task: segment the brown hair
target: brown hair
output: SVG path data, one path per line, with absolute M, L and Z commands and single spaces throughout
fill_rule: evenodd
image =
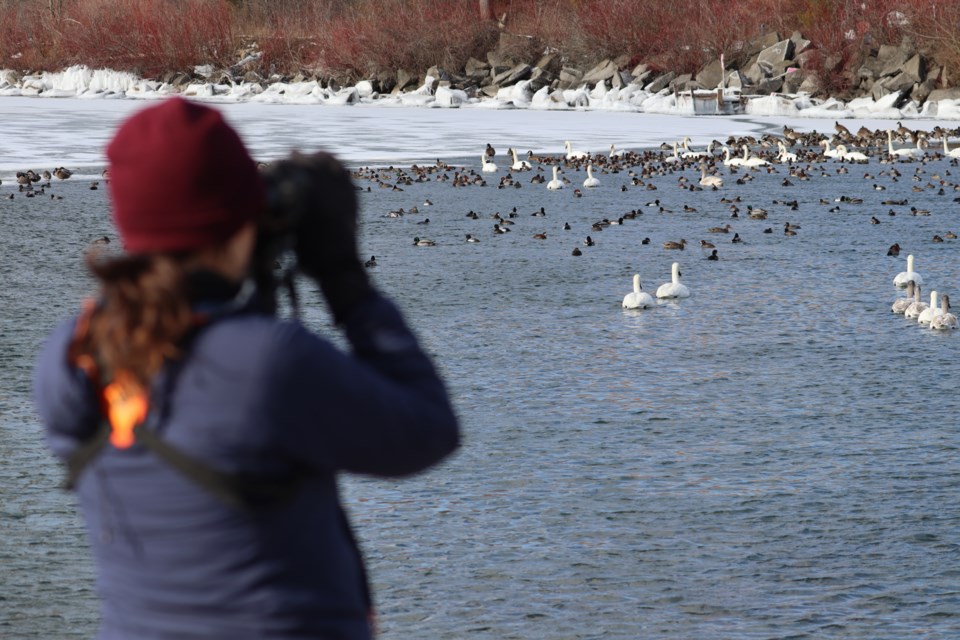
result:
M 120 371 L 126 371 L 139 383 L 146 387 L 165 361 L 180 356 L 180 344 L 193 324 L 193 316 L 185 282 L 185 265 L 190 256 L 183 254 L 144 254 L 105 258 L 92 251 L 86 258 L 86 265 L 100 284 L 99 300 L 89 319 L 88 327 L 74 338 L 69 353 L 72 360 L 86 357 L 96 363 L 104 382 Z

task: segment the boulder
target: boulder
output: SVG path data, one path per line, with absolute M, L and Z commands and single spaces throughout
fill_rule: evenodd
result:
M 490 65 L 486 62 L 475 59 L 477 58 L 470 57 L 465 64 L 464 69 L 467 76 L 474 77 L 479 79 L 489 74 L 490 70 Z
M 784 82 L 783 77 L 775 77 L 773 78 L 764 78 L 757 84 L 756 89 L 757 93 L 762 94 L 769 94 L 779 92 L 783 86 Z
M 924 78 L 924 63 L 919 54 L 915 54 L 902 66 L 902 73 L 914 81 L 914 83 L 920 83 Z
M 681 90 L 686 90 L 688 83 L 693 83 L 693 78 L 692 74 L 683 74 L 675 77 L 670 81 L 668 86 L 674 91 Z
M 713 60 L 701 69 L 696 76 L 696 81 L 704 87 L 710 88 L 714 88 L 719 86 L 723 77 L 723 70 L 719 60 Z
M 394 89 L 396 92 L 402 91 L 415 86 L 417 81 L 414 75 L 403 69 L 399 69 L 396 74 L 396 83 Z
M 618 69 L 614 61 L 607 59 L 597 65 L 592 69 L 583 75 L 581 79 L 581 83 L 593 86 L 611 79 Z
M 580 70 L 572 67 L 563 67 L 561 70 L 559 75 L 560 85 L 565 88 L 577 86 L 580 84 L 583 74 Z
M 538 60 L 534 66 L 535 68 L 544 70 L 549 72 L 555 76 L 559 74 L 562 68 L 562 60 L 560 56 L 555 53 L 546 53 Z
M 952 100 L 960 100 L 960 87 L 950 87 L 952 88 L 935 89 L 931 91 L 927 97 L 927 101 Z
M 744 80 L 739 71 L 733 70 L 726 73 L 726 78 L 724 84 L 725 88 L 736 89 L 742 89 L 744 86 Z
M 781 40 L 780 35 L 776 32 L 771 32 L 762 35 L 750 41 L 746 48 L 746 53 L 751 56 L 757 54 L 767 48 L 773 46 Z
M 782 90 L 784 93 L 793 94 L 798 93 L 805 79 L 805 73 L 799 69 L 795 71 L 789 72 L 784 76 Z
M 527 79 L 531 76 L 532 68 L 529 64 L 522 63 L 498 75 L 493 77 L 493 83 L 502 86 L 506 86 L 514 84 L 519 81 Z
M 782 40 L 771 46 L 766 48 L 758 54 L 757 64 L 763 69 L 766 65 L 774 66 L 784 61 L 792 58 L 793 52 L 793 42 L 790 40 Z
M 811 45 L 811 41 L 803 37 L 803 35 L 798 31 L 794 31 L 790 38 L 790 39 L 793 44 L 793 55 L 795 56 L 807 50 Z
M 650 80 L 653 76 L 653 71 L 649 70 L 644 70 L 641 74 L 632 74 L 632 83 L 637 85 L 642 86 Z
M 499 65 L 514 67 L 528 57 L 529 50 L 533 43 L 533 38 L 530 36 L 512 33 L 501 29 L 497 47 L 494 53 L 497 59 L 497 64 L 490 60 L 491 66 Z
M 876 57 L 881 66 L 881 70 L 879 74 L 881 77 L 892 76 L 900 73 L 903 66 L 911 58 L 911 53 L 902 46 L 882 45 L 879 49 Z
M 655 79 L 648 85 L 644 89 L 651 93 L 657 93 L 668 87 L 672 81 L 676 78 L 676 72 L 671 71 L 661 75 Z
M 935 88 L 936 82 L 931 79 L 927 79 L 915 85 L 913 90 L 910 95 L 910 98 L 918 103 L 922 103 L 927 100 L 928 97 Z
M 820 84 L 819 79 L 816 75 L 811 73 L 806 75 L 797 91 L 799 93 L 805 93 L 811 95 L 817 94 L 820 90 Z
M 892 77 L 886 78 L 877 83 L 889 92 L 907 92 L 912 91 L 915 81 L 904 72 L 901 72 Z
M 649 69 L 647 63 L 641 63 L 634 67 L 630 72 L 633 77 L 636 78 L 644 74 L 644 73 L 648 73 Z

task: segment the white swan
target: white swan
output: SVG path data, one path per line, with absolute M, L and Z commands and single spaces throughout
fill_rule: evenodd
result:
M 948 330 L 960 328 L 956 315 L 949 312 L 949 296 L 945 294 L 940 297 L 941 305 L 941 314 L 933 318 L 930 324 L 930 328 L 934 330 Z
M 745 143 L 742 147 L 744 156 L 743 159 L 742 166 L 751 167 L 755 167 L 768 165 L 769 162 L 759 157 L 750 155 L 750 151 L 748 146 Z
M 486 173 L 492 173 L 497 171 L 497 165 L 493 162 L 488 159 L 490 157 L 485 154 L 481 154 L 482 167 L 482 171 Z
M 913 281 L 918 285 L 922 285 L 924 281 L 922 275 L 914 271 L 914 256 L 910 253 L 907 257 L 907 270 L 903 272 L 898 273 L 894 279 L 893 284 L 897 287 L 902 288 L 906 287 L 908 282 Z
M 952 149 L 948 149 L 947 137 L 945 134 L 943 137 L 943 143 L 944 155 L 948 157 L 955 158 L 960 158 L 960 147 Z
M 823 155 L 827 157 L 834 158 L 839 158 L 839 153 L 836 149 L 831 149 L 829 140 L 825 140 L 820 141 L 820 146 L 824 147 Z
M 664 162 L 668 162 L 675 163 L 680 161 L 681 159 L 678 153 L 678 147 L 675 141 L 673 144 L 673 154 L 664 158 Z
M 923 324 L 929 324 L 934 317 L 940 315 L 943 311 L 938 305 L 938 293 L 936 290 L 932 290 L 930 294 L 930 303 L 928 307 L 921 312 L 917 318 L 918 323 Z
M 642 290 L 639 273 L 633 276 L 633 291 L 625 295 L 622 304 L 622 308 L 633 309 L 641 309 L 653 306 L 655 301 L 651 295 Z
M 795 162 L 799 159 L 796 153 L 788 152 L 785 145 L 782 141 L 778 141 L 778 145 L 779 151 L 778 158 L 781 162 L 790 163 Z
M 916 319 L 927 307 L 927 303 L 921 301 L 921 286 L 917 284 L 914 291 L 914 302 L 908 306 L 904 313 L 905 318 L 910 319 Z
M 701 167 L 701 177 L 699 181 L 699 185 L 706 187 L 719 187 L 723 186 L 723 180 L 721 177 L 713 175 L 707 175 L 705 167 Z
M 864 162 L 869 160 L 868 156 L 867 156 L 861 152 L 855 151 L 848 151 L 846 146 L 842 144 L 836 146 L 837 155 L 838 158 L 845 161 Z
M 613 159 L 614 158 L 623 158 L 626 152 L 623 150 L 618 150 L 615 148 L 615 144 L 611 144 L 610 149 L 609 158 Z
M 664 283 L 656 290 L 656 298 L 685 298 L 690 296 L 689 289 L 684 285 L 680 281 L 681 274 L 679 270 L 679 263 L 675 261 L 672 265 L 672 281 L 669 283 Z
M 894 313 L 903 314 L 906 310 L 915 300 L 915 292 L 914 294 L 915 285 L 912 280 L 907 283 L 907 293 L 905 297 L 898 298 L 891 306 L 891 311 Z
M 892 140 L 893 134 L 892 130 L 887 130 L 888 144 L 888 151 L 889 155 L 898 158 L 912 158 L 924 155 L 923 151 L 920 147 L 920 141 L 918 140 L 916 148 L 910 148 L 894 149 Z
M 513 158 L 513 162 L 511 166 L 511 170 L 516 171 L 522 171 L 529 170 L 533 167 L 528 161 L 519 160 L 517 154 L 515 150 L 511 148 L 510 152 Z
M 569 140 L 564 143 L 566 151 L 566 159 L 570 160 L 577 159 L 584 159 L 588 157 L 588 152 L 576 150 L 578 151 L 573 151 L 572 144 Z
M 583 186 L 586 188 L 593 188 L 599 186 L 600 181 L 592 175 L 592 165 L 588 164 L 587 168 L 587 172 L 588 176 L 583 182 Z
M 558 190 L 564 188 L 564 182 L 558 178 L 559 169 L 558 166 L 553 166 L 553 179 L 547 183 L 547 189 L 552 190 Z
M 689 148 L 690 137 L 685 136 L 683 139 L 682 144 L 684 151 L 680 156 L 684 158 L 694 158 L 705 157 L 709 155 L 710 147 L 705 151 L 695 151 Z

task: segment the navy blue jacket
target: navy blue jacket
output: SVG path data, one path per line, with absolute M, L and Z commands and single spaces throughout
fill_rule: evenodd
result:
M 215 320 L 200 331 L 177 366 L 169 366 L 155 379 L 147 425 L 175 447 L 222 471 L 274 479 L 303 478 L 291 499 L 248 512 L 228 505 L 139 445 L 123 451 L 107 446 L 78 478 L 77 495 L 96 561 L 102 606 L 100 639 L 205 638 L 369 638 L 370 599 L 363 564 L 338 498 L 336 474 L 343 471 L 380 476 L 401 476 L 418 472 L 440 461 L 458 446 L 460 432 L 443 384 L 393 304 L 376 293 L 352 310 L 343 325 L 353 353 L 349 355 L 297 323 L 249 310 Z M 89 379 L 67 361 L 66 353 L 76 319 L 57 328 L 41 352 L 35 375 L 35 401 L 54 453 L 64 459 L 95 431 L 100 420 L 97 397 Z

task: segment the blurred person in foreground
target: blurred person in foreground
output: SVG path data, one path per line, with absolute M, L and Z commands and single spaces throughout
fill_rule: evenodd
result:
M 67 463 L 68 484 L 75 488 L 96 561 L 102 605 L 99 639 L 202 638 L 370 638 L 374 634 L 372 601 L 363 562 L 338 496 L 336 474 L 341 471 L 392 477 L 418 473 L 448 456 L 459 445 L 459 428 L 443 384 L 394 305 L 371 286 L 356 252 L 357 201 L 348 172 L 332 156 L 295 154 L 260 172 L 237 134 L 215 110 L 177 97 L 138 112 L 121 125 L 107 149 L 113 218 L 125 247 L 124 255 L 87 257 L 100 289 L 88 307 L 53 331 L 39 356 L 34 383 L 35 401 L 53 452 Z M 297 268 L 318 284 L 336 323 L 344 332 L 353 352 L 347 354 L 296 321 L 277 318 L 271 277 L 284 241 L 296 256 Z

